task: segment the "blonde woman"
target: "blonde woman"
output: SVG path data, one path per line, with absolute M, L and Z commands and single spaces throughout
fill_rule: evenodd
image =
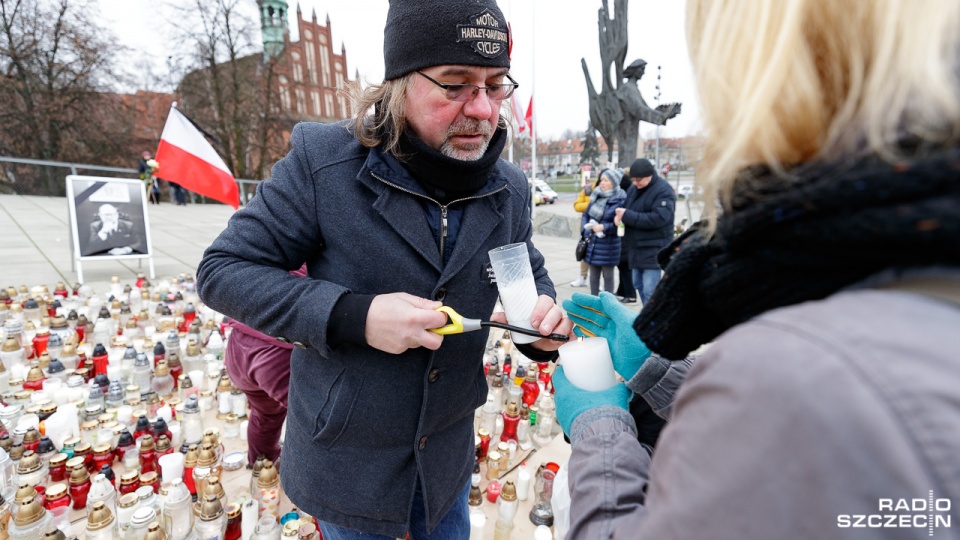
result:
M 608 337 L 615 368 L 628 381 L 601 393 L 573 388 L 560 368 L 554 376 L 558 419 L 574 444 L 570 462 L 571 538 L 868 538 L 955 537 L 960 497 L 960 330 L 960 3 L 955 0 L 688 0 L 687 35 L 708 136 L 701 179 L 722 208 L 661 253 L 664 276 L 650 301 L 636 318 L 609 296 L 576 295 L 564 305 L 580 332 Z M 627 405 L 632 392 L 669 420 L 653 458 L 639 445 Z M 695 362 L 687 355 L 710 342 Z

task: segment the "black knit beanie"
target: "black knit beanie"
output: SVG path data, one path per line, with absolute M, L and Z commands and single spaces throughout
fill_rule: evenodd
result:
M 655 169 L 651 162 L 647 159 L 639 158 L 632 163 L 629 168 L 629 178 L 644 178 L 655 175 Z
M 509 50 L 510 38 L 506 20 L 494 0 L 391 0 L 384 33 L 384 48 L 385 80 L 395 79 L 416 70 L 437 65 L 462 65 L 510 68 Z

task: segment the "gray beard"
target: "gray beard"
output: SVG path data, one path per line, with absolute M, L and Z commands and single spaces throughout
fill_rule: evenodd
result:
M 483 121 L 469 118 L 465 118 L 451 125 L 446 134 L 446 138 L 439 151 L 447 157 L 463 161 L 475 161 L 480 159 L 486 152 L 493 134 L 494 130 L 488 121 Z M 475 133 L 480 132 L 483 136 L 481 143 L 456 146 L 449 140 L 454 136 L 463 133 Z

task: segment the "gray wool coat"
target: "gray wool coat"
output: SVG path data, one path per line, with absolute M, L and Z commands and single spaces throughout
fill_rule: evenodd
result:
M 501 159 L 493 170 L 490 182 L 473 197 L 450 205 L 464 205 L 456 247 L 446 266 L 426 220 L 423 205 L 439 204 L 402 186 L 416 184 L 394 157 L 361 146 L 343 124 L 301 123 L 292 132 L 290 153 L 277 163 L 248 206 L 238 212 L 206 252 L 198 270 L 198 292 L 208 306 L 268 334 L 297 344 L 292 356 L 287 427 L 281 472 L 283 486 L 293 504 L 319 519 L 366 532 L 403 537 L 419 476 L 430 528 L 436 525 L 468 483 L 475 458 L 473 424 L 474 410 L 485 401 L 487 387 L 482 368 L 485 331 L 446 336 L 437 352 L 420 347 L 395 356 L 364 345 L 328 345 L 327 330 L 332 307 L 344 293 L 377 294 L 400 292 L 443 301 L 468 318 L 488 318 L 499 295 L 488 274 L 488 251 L 508 243 L 527 242 L 539 294 L 556 297 L 541 255 L 531 243 L 530 194 L 523 172 Z M 287 274 L 307 262 L 307 279 Z

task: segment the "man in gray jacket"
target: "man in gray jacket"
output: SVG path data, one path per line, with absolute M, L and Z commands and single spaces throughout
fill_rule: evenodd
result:
M 300 123 L 291 134 L 292 151 L 272 169 L 272 178 L 262 183 L 250 205 L 238 212 L 203 257 L 198 276 L 199 295 L 208 305 L 262 332 L 293 343 L 286 438 L 281 473 L 284 488 L 294 505 L 319 519 L 324 538 L 396 538 L 466 538 L 468 529 L 467 497 L 474 460 L 473 414 L 488 394 L 481 361 L 487 335 L 477 332 L 443 337 L 429 330 L 445 325 L 447 316 L 434 310 L 443 303 L 472 318 L 488 318 L 499 295 L 490 273 L 488 250 L 511 243 L 527 243 L 539 298 L 529 322 L 543 334 L 571 332 L 572 325 L 553 300 L 555 293 L 540 253 L 531 243 L 530 196 L 523 173 L 499 157 L 508 137 L 499 109 L 517 85 L 509 76 L 509 35 L 505 19 L 493 0 L 392 0 L 384 34 L 385 82 L 352 92 L 355 120 L 338 124 Z M 534 360 L 552 360 L 560 343 L 543 339 L 519 348 Z M 309 270 L 306 280 L 286 274 L 305 262 Z

